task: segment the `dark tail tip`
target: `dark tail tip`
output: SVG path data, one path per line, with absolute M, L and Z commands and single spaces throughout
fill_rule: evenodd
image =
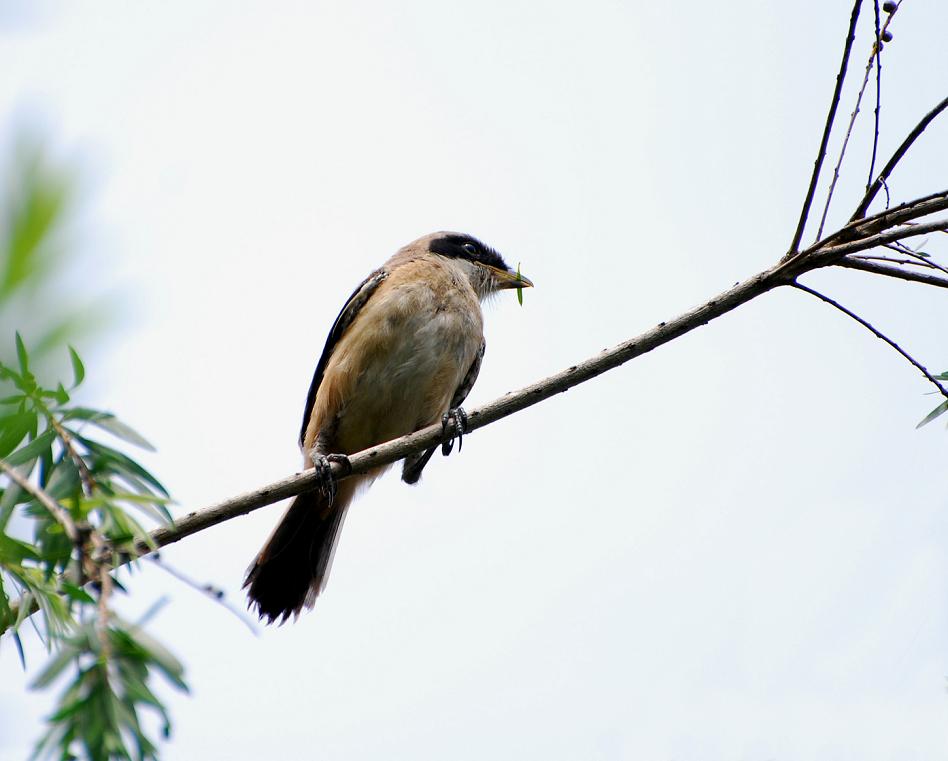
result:
M 298 616 L 304 607 L 311 608 L 325 583 L 336 539 L 345 511 L 345 504 L 338 504 L 325 514 L 329 505 L 319 492 L 309 492 L 298 496 L 291 505 L 267 543 L 258 555 L 247 574 L 243 587 L 248 589 L 249 606 L 268 624 L 275 622 L 285 623 L 291 615 Z

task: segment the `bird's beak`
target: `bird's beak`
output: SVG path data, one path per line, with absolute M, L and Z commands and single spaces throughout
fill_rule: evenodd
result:
M 517 272 L 499 269 L 494 267 L 489 267 L 497 283 L 497 289 L 518 289 L 530 287 L 534 285 L 530 279 Z

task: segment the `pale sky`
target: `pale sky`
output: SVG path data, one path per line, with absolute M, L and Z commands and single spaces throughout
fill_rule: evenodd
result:
M 789 245 L 824 120 L 850 11 L 850 2 L 530 2 L 36 3 L 0 4 L 0 106 L 6 147 L 17 127 L 36 125 L 86 177 L 76 289 L 90 282 L 123 295 L 122 326 L 89 357 L 88 403 L 110 408 L 154 441 L 159 452 L 142 458 L 170 488 L 183 514 L 298 470 L 297 430 L 311 374 L 335 315 L 352 288 L 401 245 L 434 229 L 462 229 L 495 246 L 536 283 L 521 309 L 510 293 L 486 307 L 487 354 L 469 409 L 568 366 L 678 313 L 775 262 Z M 942 424 L 913 428 L 936 403 L 919 374 L 864 329 L 801 292 L 771 294 L 621 369 L 469 436 L 460 455 L 434 460 L 415 489 L 388 475 L 352 506 L 325 596 L 297 622 L 253 636 L 229 613 L 149 565 L 131 579 L 130 617 L 166 594 L 171 600 L 150 628 L 187 664 L 192 696 L 165 691 L 176 727 L 163 759 L 757 759 L 948 759 L 948 434 Z M 904 0 L 884 55 L 881 153 L 884 158 L 948 89 L 948 6 L 941 0 Z M 935 371 L 948 369 L 945 293 L 847 270 L 806 278 L 886 330 Z M 273 506 L 186 540 L 163 554 L 184 572 L 223 587 L 238 606 L 243 573 L 283 510 Z M 15 650 L 0 646 L 0 760 L 25 758 L 54 695 L 27 693 Z M 948 174 L 945 121 L 928 131 L 890 183 L 894 203 L 943 188 Z M 854 135 L 831 224 L 849 216 L 868 171 L 865 119 Z M 862 77 L 873 10 L 866 4 L 849 85 Z M 29 648 L 31 674 L 44 662 L 36 645 Z

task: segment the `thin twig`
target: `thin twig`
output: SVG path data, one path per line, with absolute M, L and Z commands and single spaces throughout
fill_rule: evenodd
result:
M 157 552 L 148 557 L 154 564 L 178 580 L 207 597 L 235 616 L 250 629 L 255 636 L 259 636 L 259 631 L 250 618 L 240 609 L 232 605 L 226 600 L 224 591 L 209 584 L 201 584 L 166 562 L 162 556 Z
M 849 257 L 845 257 L 834 263 L 834 265 L 846 268 L 860 270 L 871 273 L 917 283 L 948 289 L 948 279 L 937 276 L 901 268 L 884 265 Z
M 862 0 L 855 0 L 852 11 L 849 28 L 835 87 L 813 171 L 796 230 L 793 237 L 788 253 L 785 258 L 789 259 L 797 253 L 806 225 L 828 144 L 846 75 Z
M 876 66 L 876 99 L 874 113 L 874 129 L 871 159 L 866 188 L 868 190 L 874 176 L 880 128 L 881 82 L 881 75 L 882 63 L 881 56 L 883 47 L 882 40 L 882 30 L 880 30 L 880 13 L 879 0 L 874 0 L 875 41 L 874 50 L 874 55 Z M 887 27 L 892 15 L 888 15 L 885 25 Z M 872 57 L 870 57 L 870 66 L 872 61 Z
M 938 270 L 948 275 L 948 268 L 934 261 L 931 257 L 922 255 L 907 246 L 899 241 L 890 244 L 886 244 L 884 247 L 902 254 L 911 257 L 914 263 L 929 268 Z
M 43 489 L 26 478 L 4 460 L 0 459 L 0 469 L 23 490 L 35 498 L 51 515 L 62 527 L 66 535 L 75 545 L 80 546 L 82 542 L 82 535 L 68 510 L 64 508 Z
M 931 268 L 931 265 L 923 259 L 898 259 L 884 256 L 856 255 L 851 259 L 865 261 L 877 261 L 900 265 L 924 267 Z M 890 249 L 897 250 L 892 246 L 885 246 Z
M 813 289 L 798 282 L 792 282 L 793 287 L 806 292 L 832 306 L 848 316 L 870 331 L 878 338 L 885 342 L 922 373 L 929 382 L 934 385 L 941 395 L 948 399 L 948 390 L 920 363 L 904 350 L 894 341 L 880 331 L 867 321 L 831 298 Z
M 833 196 L 840 174 L 841 167 L 856 119 L 861 109 L 861 104 L 874 63 L 876 63 L 876 97 L 873 146 L 869 180 L 866 187 L 868 188 L 873 176 L 878 144 L 881 94 L 881 51 L 883 46 L 881 37 L 887 30 L 895 11 L 888 15 L 884 24 L 880 29 L 879 7 L 878 0 L 874 0 L 875 20 L 875 40 L 867 62 L 862 83 L 857 96 L 855 107 L 851 114 L 847 130 L 834 171 L 821 217 L 816 238 L 817 242 L 821 237 Z M 888 200 L 888 188 L 886 187 L 887 198 Z
M 896 166 L 917 138 L 921 135 L 931 122 L 941 114 L 948 106 L 948 96 L 927 113 L 920 121 L 895 152 L 867 191 L 851 219 L 855 220 L 863 216 L 879 190 L 889 177 Z
M 850 117 L 846 133 L 840 151 L 838 159 L 834 167 L 833 175 L 824 205 L 815 240 L 820 240 L 839 176 L 847 148 L 854 128 L 855 122 L 861 109 L 861 103 L 863 99 L 878 48 L 874 45 L 866 65 L 863 81 L 858 92 L 855 105 Z M 877 17 L 878 15 L 878 0 L 874 0 Z

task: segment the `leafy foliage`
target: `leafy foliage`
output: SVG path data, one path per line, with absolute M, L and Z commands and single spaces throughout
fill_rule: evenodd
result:
M 85 296 L 86 304 L 75 304 L 76 291 L 61 289 L 59 282 L 67 267 L 71 224 L 77 201 L 77 180 L 71 169 L 50 160 L 42 140 L 23 135 L 17 140 L 0 176 L 0 335 L 12 336 L 15 327 L 31 339 L 33 359 L 43 360 L 51 352 L 59 353 L 66 343 L 99 327 L 109 310 L 102 300 Z M 6 344 L 0 348 L 2 358 L 6 359 Z
M 161 720 L 161 734 L 166 738 L 170 736 L 171 726 L 167 711 L 148 685 L 150 673 L 157 670 L 179 689 L 187 690 L 181 664 L 159 644 L 136 627 L 130 627 L 114 618 L 104 631 L 91 624 L 82 625 L 61 642 L 56 655 L 34 681 L 33 688 L 46 688 L 74 668 L 73 678 L 61 696 L 58 708 L 50 718 L 51 729 L 38 744 L 33 758 L 58 751 L 67 759 L 70 747 L 78 746 L 92 759 L 125 759 L 138 761 L 157 757 L 157 748 L 144 732 L 140 718 L 140 708 L 149 707 L 157 712 Z
M 19 629 L 36 611 L 41 623 L 34 626 L 53 657 L 32 685 L 40 690 L 69 675 L 69 681 L 34 756 L 101 759 L 157 759 L 157 747 L 142 728 L 140 709 L 149 707 L 158 714 L 165 738 L 170 732 L 170 719 L 149 685 L 151 673 L 159 673 L 179 689 L 186 689 L 181 664 L 138 626 L 125 625 L 110 609 L 109 591 L 115 582 L 111 570 L 123 556 L 133 553 L 133 543 L 151 541 L 142 520 L 170 524 L 167 491 L 149 471 L 116 447 L 101 440 L 101 433 L 137 447 L 152 449 L 145 439 L 113 414 L 72 404 L 72 393 L 85 379 L 85 368 L 76 351 L 70 350 L 73 379 L 68 389 L 61 383 L 44 387 L 32 373 L 27 345 L 16 335 L 16 367 L 0 363 L 0 379 L 14 391 L 0 400 L 0 549 L 0 629 L 19 645 Z M 29 536 L 14 536 L 10 530 L 13 524 L 30 526 Z

